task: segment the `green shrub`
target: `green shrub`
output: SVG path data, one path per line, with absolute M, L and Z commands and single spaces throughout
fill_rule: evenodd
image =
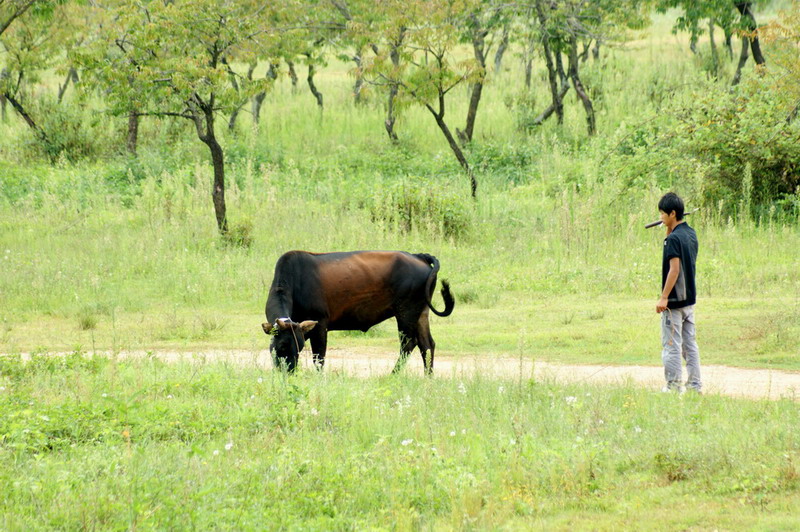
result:
M 60 105 L 51 99 L 43 98 L 30 107 L 38 126 L 45 132 L 46 140 L 34 135 L 30 135 L 26 148 L 34 154 L 44 156 L 52 162 L 62 158 L 72 162 L 84 159 L 93 159 L 99 156 L 103 150 L 103 140 L 110 135 L 101 131 L 100 115 L 96 113 L 94 117 L 90 117 L 83 113 L 81 107 L 64 104 Z
M 464 194 L 440 183 L 419 179 L 404 180 L 377 190 L 367 203 L 372 221 L 384 223 L 403 232 L 408 232 L 415 228 L 419 230 L 428 231 L 449 238 L 461 239 L 467 236 L 472 224 L 472 207 L 469 198 Z
M 627 185 L 665 188 L 677 186 L 687 195 L 691 195 L 706 204 L 717 205 L 721 201 L 737 210 L 750 210 L 754 217 L 773 206 L 791 217 L 797 216 L 797 195 L 800 190 L 800 145 L 796 141 L 800 128 L 800 122 L 787 120 L 790 110 L 785 102 L 764 83 L 756 80 L 733 90 L 713 83 L 707 84 L 683 101 L 675 101 L 658 116 L 623 132 L 615 150 L 616 171 Z

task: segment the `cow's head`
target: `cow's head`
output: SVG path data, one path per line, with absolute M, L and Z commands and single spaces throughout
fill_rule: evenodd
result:
M 288 318 L 278 318 L 274 324 L 263 323 L 262 327 L 265 333 L 272 336 L 270 349 L 275 367 L 285 367 L 290 373 L 296 369 L 300 353 L 304 347 L 306 334 L 316 326 L 318 322 L 309 320 L 297 323 Z

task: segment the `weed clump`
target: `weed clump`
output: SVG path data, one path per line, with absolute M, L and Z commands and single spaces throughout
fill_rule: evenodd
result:
M 469 198 L 454 191 L 447 187 L 427 181 L 415 180 L 411 181 L 403 181 L 377 191 L 369 201 L 367 207 L 373 222 L 380 222 L 400 231 L 409 232 L 415 229 L 458 240 L 466 238 L 472 225 L 472 211 Z

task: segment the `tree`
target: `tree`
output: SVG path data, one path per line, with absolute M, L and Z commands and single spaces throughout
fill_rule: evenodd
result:
M 691 49 L 696 52 L 695 43 L 704 32 L 701 28 L 706 25 L 709 36 L 712 58 L 712 75 L 716 78 L 719 72 L 720 62 L 714 36 L 715 25 L 721 27 L 725 34 L 726 45 L 730 52 L 730 41 L 733 34 L 738 33 L 742 39 L 742 47 L 736 71 L 731 84 L 737 85 L 741 79 L 741 72 L 751 52 L 757 65 L 765 65 L 765 59 L 761 51 L 758 36 L 758 27 L 752 10 L 753 4 L 758 2 L 733 0 L 705 0 L 701 2 L 694 0 L 657 0 L 656 9 L 662 12 L 672 8 L 681 9 L 682 13 L 676 20 L 672 32 L 687 31 L 691 34 Z
M 242 90 L 251 95 L 265 89 L 268 79 L 254 81 L 235 90 L 231 83 L 232 71 L 224 59 L 256 43 L 267 48 L 276 28 L 270 26 L 276 19 L 270 11 L 273 7 L 254 1 L 224 1 L 200 0 L 139 2 L 135 0 L 121 0 L 115 10 L 114 20 L 102 29 L 102 37 L 94 47 L 80 56 L 81 63 L 92 73 L 108 94 L 111 111 L 120 114 L 136 113 L 141 116 L 177 117 L 189 120 L 194 126 L 198 139 L 208 147 L 213 167 L 213 181 L 212 196 L 217 226 L 223 236 L 228 230 L 228 219 L 225 198 L 225 173 L 224 152 L 215 132 L 216 118 L 220 111 L 230 111 L 243 96 Z
M 393 0 L 380 3 L 378 9 L 382 10 L 381 22 L 376 25 L 373 42 L 378 43 L 369 60 L 364 62 L 364 73 L 371 78 L 371 82 L 397 91 L 395 103 L 399 106 L 420 105 L 429 111 L 469 180 L 472 198 L 477 196 L 477 181 L 462 150 L 445 119 L 448 97 L 452 90 L 460 84 L 478 81 L 482 75 L 482 69 L 475 59 L 459 59 L 455 54 L 461 35 L 463 18 L 476 6 L 471 1 L 433 0 L 409 2 Z
M 40 4 L 46 3 L 43 0 L 0 0 L 0 35 L 1 37 L 12 24 L 16 20 L 21 17 L 38 2 Z
M 800 111 L 800 58 L 798 58 L 797 49 L 800 44 L 800 3 L 795 1 L 788 10 L 781 12 L 778 18 L 762 29 L 765 41 L 771 52 L 771 61 L 780 71 L 780 75 L 769 77 L 771 87 L 788 109 L 785 121 L 787 125 L 793 123 Z
M 647 19 L 646 3 L 635 0 L 597 0 L 590 2 L 579 0 L 535 0 L 534 7 L 538 23 L 543 54 L 547 68 L 552 102 L 551 106 L 535 120 L 534 124 L 541 123 L 555 112 L 561 124 L 563 99 L 569 87 L 567 80 L 571 83 L 586 113 L 588 135 L 594 135 L 596 131 L 596 122 L 594 106 L 580 74 L 581 43 L 622 40 L 627 37 L 627 29 L 643 27 Z M 561 55 L 566 55 L 568 65 L 565 75 Z
M 471 93 L 465 127 L 463 130 L 456 130 L 459 137 L 464 145 L 472 141 L 475 123 L 484 85 L 488 70 L 488 57 L 494 45 L 498 43 L 498 51 L 503 42 L 507 47 L 508 35 L 508 29 L 510 22 L 511 14 L 506 4 L 494 1 L 474 3 L 466 13 L 463 22 L 464 31 L 461 39 L 471 44 L 475 60 L 480 70 L 476 74 L 475 79 L 471 85 Z M 496 66 L 499 66 L 502 56 L 502 52 L 495 59 Z
M 0 94 L 4 102 L 8 101 L 19 115 L 31 129 L 50 155 L 54 157 L 58 150 L 51 146 L 47 133 L 35 119 L 28 107 L 25 96 L 26 86 L 36 81 L 40 72 L 52 65 L 57 51 L 60 49 L 70 30 L 68 25 L 53 25 L 54 10 L 59 8 L 50 2 L 21 1 L 11 2 L 8 7 L 0 0 L 0 42 L 5 60 L 0 77 Z

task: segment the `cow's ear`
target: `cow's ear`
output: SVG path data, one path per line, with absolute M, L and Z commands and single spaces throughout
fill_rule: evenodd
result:
M 291 320 L 288 318 L 280 318 L 275 321 L 277 325 L 280 329 L 285 330 L 291 328 Z
M 266 322 L 262 323 L 262 330 L 263 328 L 265 334 L 269 335 L 273 327 L 272 324 L 268 323 L 269 322 Z
M 315 321 L 307 320 L 305 321 L 304 321 L 299 324 L 301 331 L 305 334 L 312 330 L 317 324 L 319 322 Z

